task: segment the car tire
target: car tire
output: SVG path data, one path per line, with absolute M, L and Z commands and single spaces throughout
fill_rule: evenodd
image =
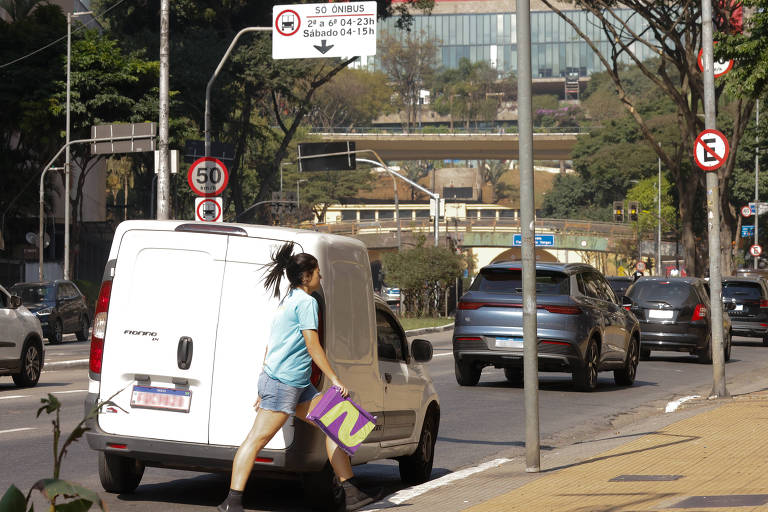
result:
M 80 329 L 75 333 L 78 341 L 87 341 L 88 337 L 90 325 L 87 316 L 82 316 L 80 320 Z
M 764 346 L 768 346 L 768 334 L 765 334 L 762 339 L 762 343 Z
M 61 344 L 63 340 L 63 325 L 60 319 L 56 319 L 53 323 L 52 330 L 50 334 L 48 339 L 50 344 Z
M 36 385 L 40 377 L 43 364 L 43 355 L 41 342 L 37 341 L 27 341 L 22 351 L 20 363 L 20 373 L 11 376 L 15 384 L 20 387 L 32 387 Z
M 640 352 L 639 357 L 640 355 L 640 360 L 645 361 L 650 360 L 651 350 L 646 348 L 640 348 Z
M 460 363 L 459 361 L 455 361 L 455 376 L 458 384 L 462 386 L 475 386 L 479 381 L 482 369 L 467 363 Z
M 731 357 L 732 337 L 732 333 L 729 331 L 727 335 L 724 339 L 724 361 L 726 362 L 730 361 Z
M 598 376 L 599 350 L 596 342 L 594 338 L 589 340 L 585 353 L 583 365 L 573 372 L 573 381 L 576 388 L 581 391 L 593 391 L 597 386 Z
M 697 358 L 699 363 L 704 364 L 712 364 L 712 347 L 711 338 L 708 337 L 706 346 L 702 349 L 696 351 Z
M 334 512 L 340 510 L 344 510 L 344 492 L 342 487 L 335 475 L 329 461 L 324 466 L 320 471 L 312 472 L 306 472 L 301 474 L 302 485 L 304 492 L 304 501 L 309 508 L 313 510 L 321 510 L 330 512 Z
M 107 492 L 119 494 L 132 492 L 138 487 L 144 472 L 145 467 L 143 463 L 135 459 L 108 453 L 99 452 L 98 472 L 102 487 Z
M 417 485 L 425 482 L 430 479 L 433 466 L 434 456 L 434 448 L 437 437 L 438 422 L 435 413 L 430 409 L 425 417 L 416 451 L 411 455 L 398 458 L 400 475 L 402 482 L 408 485 Z
M 518 385 L 522 385 L 524 378 L 524 372 L 522 368 L 504 368 L 504 374 L 507 381 L 513 384 Z
M 618 370 L 614 370 L 614 379 L 616 384 L 620 386 L 632 386 L 635 380 L 639 359 L 639 353 L 638 348 L 639 342 L 636 338 L 632 338 L 627 349 L 627 353 L 624 368 Z

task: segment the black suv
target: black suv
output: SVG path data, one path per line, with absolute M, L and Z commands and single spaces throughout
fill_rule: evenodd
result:
M 768 287 L 763 279 L 759 277 L 725 277 L 722 282 L 722 294 L 724 305 L 731 305 L 726 309 L 732 322 L 732 335 L 762 338 L 763 344 L 768 346 Z
M 37 316 L 40 321 L 44 335 L 48 338 L 49 343 L 54 344 L 62 343 L 64 333 L 75 333 L 79 342 L 88 340 L 90 321 L 89 310 L 86 299 L 74 283 L 67 280 L 54 280 L 56 281 L 16 283 L 9 292 L 20 297 L 26 308 Z

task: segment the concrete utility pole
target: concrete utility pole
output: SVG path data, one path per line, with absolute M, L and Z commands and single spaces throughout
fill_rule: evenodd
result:
M 657 212 L 658 216 L 657 223 L 657 239 L 656 258 L 657 276 L 662 276 L 661 253 L 661 218 L 662 214 L 661 203 L 661 159 L 659 156 L 658 160 L 657 203 L 658 210 Z
M 759 149 L 758 145 L 759 139 L 758 133 L 759 121 L 759 98 L 756 102 L 756 137 L 755 160 L 755 194 L 754 198 L 755 206 L 754 233 L 754 245 L 759 245 L 758 229 L 759 205 Z M 758 263 L 759 257 L 753 257 L 754 269 L 758 269 Z
M 533 160 L 532 91 L 531 44 L 530 0 L 518 0 L 516 14 L 518 53 L 518 116 L 519 138 L 520 202 L 523 300 L 524 374 L 524 386 L 526 425 L 526 472 L 540 472 L 540 446 L 538 388 L 538 362 L 536 296 L 535 288 L 536 268 L 534 240 L 535 234 L 534 222 L 535 218 Z
M 710 309 L 712 330 L 710 339 L 712 355 L 713 379 L 713 387 L 710 397 L 729 397 L 726 387 L 724 357 L 722 287 L 721 264 L 720 223 L 718 171 L 706 172 L 709 261 Z M 703 66 L 705 122 L 706 129 L 716 129 L 716 112 L 714 79 L 712 8 L 710 0 L 701 0 Z
M 72 14 L 67 12 L 67 53 L 66 76 L 66 129 L 65 142 L 66 146 L 64 172 L 65 176 L 64 205 L 64 266 L 63 275 L 64 279 L 70 279 L 70 249 L 69 245 L 70 239 L 71 209 L 70 200 L 71 178 L 70 125 L 70 97 L 71 43 L 71 26 Z
M 169 11 L 169 0 L 161 0 L 160 39 L 160 62 L 159 85 L 159 116 L 158 139 L 159 158 L 157 196 L 157 220 L 166 220 L 170 218 L 170 208 L 169 204 L 170 194 L 170 178 L 168 153 L 169 131 Z

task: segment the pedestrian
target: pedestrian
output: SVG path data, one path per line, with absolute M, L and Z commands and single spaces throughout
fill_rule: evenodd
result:
M 313 361 L 344 397 L 350 393 L 333 370 L 319 341 L 318 332 L 318 304 L 312 293 L 320 288 L 321 277 L 317 258 L 307 253 L 293 254 L 294 244 L 289 241 L 272 253 L 264 285 L 269 292 L 272 288 L 275 297 L 279 298 L 280 283 L 284 273 L 289 282 L 289 291 L 282 299 L 274 317 L 261 375 L 258 380 L 258 396 L 254 405 L 257 413 L 253 426 L 234 457 L 229 495 L 217 508 L 221 512 L 242 512 L 242 495 L 257 455 L 281 428 L 292 414 L 297 418 L 308 422 L 305 417 L 322 396 L 310 382 L 311 366 Z M 346 510 L 355 510 L 375 501 L 374 497 L 361 490 L 355 483 L 349 456 L 326 436 L 326 451 L 334 472 L 344 492 Z

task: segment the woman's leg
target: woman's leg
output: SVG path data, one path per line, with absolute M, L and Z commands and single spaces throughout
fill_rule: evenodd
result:
M 354 476 L 352 469 L 350 458 L 343 450 L 341 450 L 333 440 L 326 436 L 326 450 L 328 458 L 336 475 L 342 483 Z M 298 404 L 296 408 L 295 417 L 317 427 L 313 422 L 307 420 L 306 416 L 311 409 L 320 401 L 323 395 L 318 395 L 310 401 L 306 401 Z
M 239 447 L 233 462 L 231 483 L 230 488 L 237 491 L 243 491 L 251 473 L 256 456 L 272 438 L 288 419 L 289 415 L 283 412 L 260 409 L 257 414 L 252 427 L 244 442 Z

